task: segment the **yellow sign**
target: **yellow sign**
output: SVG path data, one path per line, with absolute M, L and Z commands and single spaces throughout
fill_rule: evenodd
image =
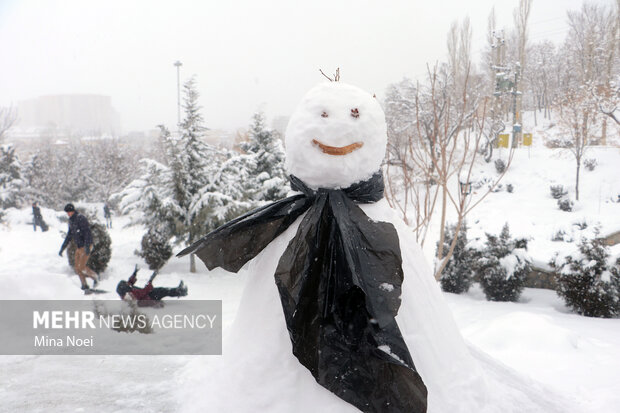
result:
M 524 133 L 523 136 L 523 146 L 531 146 L 532 144 L 532 134 L 530 133 Z
M 497 143 L 497 147 L 501 147 L 508 148 L 509 140 L 509 134 L 499 134 L 498 137 Z

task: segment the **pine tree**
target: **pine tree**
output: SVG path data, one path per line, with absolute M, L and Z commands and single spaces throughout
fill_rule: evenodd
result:
M 472 282 L 474 270 L 475 251 L 471 248 L 467 248 L 467 228 L 466 223 L 463 223 L 456 242 L 453 253 L 443 271 L 440 279 L 440 283 L 443 291 L 460 294 L 468 291 Z M 456 234 L 456 225 L 449 225 L 446 229 L 446 234 L 443 246 L 444 250 L 443 257 L 448 253 L 451 244 Z
M 285 197 L 290 188 L 287 179 L 284 165 L 285 155 L 284 149 L 281 141 L 274 132 L 265 127 L 264 113 L 256 112 L 253 117 L 249 132 L 250 139 L 241 145 L 241 149 L 246 152 L 245 163 L 244 167 L 250 178 L 248 187 L 250 192 L 248 197 L 256 201 L 274 201 Z
M 18 158 L 15 153 L 15 149 L 10 145 L 0 145 L 0 208 L 5 209 L 13 207 L 18 207 L 24 200 L 25 183 L 22 178 L 21 165 Z
M 184 103 L 185 117 L 181 125 L 181 136 L 175 145 L 176 153 L 176 162 L 172 167 L 175 184 L 175 198 L 184 217 L 184 228 L 180 234 L 177 230 L 174 234 L 178 240 L 190 244 L 197 240 L 211 228 L 210 222 L 214 216 L 213 200 L 220 198 L 220 192 L 216 184 L 215 179 L 218 173 L 222 155 L 216 148 L 202 141 L 205 130 L 198 100 L 199 95 L 196 89 L 195 80 L 192 78 L 184 84 Z M 196 272 L 195 259 L 193 253 L 190 257 L 190 272 Z
M 260 186 L 257 198 L 260 201 L 274 201 L 285 197 L 289 189 L 288 181 L 284 165 L 285 159 L 285 153 L 282 142 L 275 131 L 266 129 L 264 125 L 264 114 L 259 112 L 254 115 L 253 122 L 250 132 L 250 137 L 249 146 L 247 152 L 254 155 L 256 163 L 256 168 L 253 172 Z
M 150 160 L 142 160 L 145 170 L 141 178 L 133 181 L 126 189 L 113 198 L 120 198 L 120 206 L 123 213 L 142 212 L 142 217 L 133 222 L 145 224 L 147 228 L 146 239 L 158 238 L 155 244 L 143 243 L 141 250 L 136 252 L 142 257 L 158 255 L 172 239 L 175 244 L 189 245 L 225 221 L 234 217 L 239 205 L 236 199 L 222 192 L 221 166 L 226 155 L 217 148 L 202 141 L 206 128 L 201 114 L 195 82 L 193 78 L 184 84 L 184 110 L 185 116 L 180 126 L 180 136 L 173 136 L 165 126 L 160 125 L 160 142 L 165 151 L 166 165 Z M 190 255 L 190 272 L 196 272 L 195 257 Z M 164 265 L 161 261 L 156 265 Z
M 527 241 L 523 239 L 511 240 L 508 224 L 505 224 L 499 236 L 486 233 L 487 240 L 485 247 L 476 263 L 476 271 L 479 276 L 481 285 L 487 299 L 491 301 L 517 301 L 524 287 L 525 279 L 529 270 L 530 260 L 527 254 Z
M 562 259 L 554 258 L 550 263 L 558 272 L 556 292 L 565 300 L 566 304 L 579 314 L 592 317 L 616 317 L 620 315 L 620 257 L 616 262 L 615 266 L 608 262 L 609 255 L 608 248 L 603 244 L 603 240 L 596 236 L 591 239 L 582 239 L 579 245 L 579 253 L 566 256 Z
M 248 210 L 254 204 L 245 197 L 244 185 L 250 182 L 247 165 L 253 164 L 246 159 L 236 157 L 203 141 L 205 129 L 198 102 L 199 95 L 193 78 L 184 84 L 184 104 L 185 116 L 180 126 L 180 136 L 173 136 L 165 126 L 160 125 L 160 145 L 165 151 L 165 164 L 152 160 L 142 160 L 144 171 L 143 175 L 129 184 L 123 191 L 112 198 L 119 203 L 122 213 L 137 212 L 134 223 L 144 224 L 147 229 L 138 255 L 150 260 L 149 265 L 163 265 L 169 257 L 167 253 L 169 242 L 187 246 L 225 222 Z M 194 255 L 190 255 L 190 272 L 196 272 Z

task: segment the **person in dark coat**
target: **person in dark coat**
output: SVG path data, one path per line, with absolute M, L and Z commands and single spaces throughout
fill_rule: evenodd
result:
M 33 216 L 33 227 L 35 232 L 36 232 L 36 227 L 40 225 L 42 232 L 48 231 L 47 230 L 47 225 L 44 223 L 40 208 L 37 203 L 38 202 L 33 202 L 32 206 Z
M 152 282 L 157 272 L 153 274 L 143 289 L 134 286 L 137 280 L 137 274 L 138 270 L 136 265 L 134 272 L 127 281 L 121 280 L 118 284 L 116 290 L 121 299 L 137 302 L 138 306 L 159 306 L 162 298 L 167 297 L 182 297 L 187 295 L 188 291 L 182 280 L 176 288 L 153 287 Z
M 106 228 L 112 229 L 112 225 L 111 212 L 107 203 L 104 203 L 103 209 L 104 213 L 104 217 L 106 221 Z
M 61 256 L 71 240 L 76 244 L 76 249 L 74 258 L 74 269 L 80 279 L 83 290 L 90 289 L 86 281 L 86 277 L 93 279 L 93 287 L 97 286 L 99 279 L 96 272 L 86 265 L 92 250 L 93 242 L 90 227 L 87 218 L 76 211 L 74 205 L 70 203 L 63 208 L 69 217 L 69 228 L 67 234 L 59 252 L 59 256 Z

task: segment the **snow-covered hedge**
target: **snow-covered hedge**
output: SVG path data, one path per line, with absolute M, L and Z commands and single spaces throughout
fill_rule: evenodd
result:
M 517 301 L 524 287 L 525 280 L 530 267 L 530 259 L 527 253 L 527 241 L 523 239 L 511 239 L 508 224 L 505 224 L 499 236 L 486 234 L 487 239 L 484 249 L 482 250 L 476 264 L 476 271 L 487 300 L 494 301 Z

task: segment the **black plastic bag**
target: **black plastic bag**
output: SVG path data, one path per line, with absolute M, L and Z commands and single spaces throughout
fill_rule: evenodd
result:
M 426 412 L 427 390 L 415 367 L 395 319 L 399 309 L 403 273 L 398 234 L 390 223 L 372 221 L 356 204 L 375 202 L 383 197 L 383 178 L 378 172 L 370 180 L 358 183 L 344 190 L 324 189 L 313 191 L 296 178 L 291 176 L 292 187 L 302 193 L 255 210 L 222 226 L 179 254 L 196 253 L 210 269 L 220 267 L 235 272 L 256 255 L 306 211 L 295 236 L 290 242 L 280 260 L 275 275 L 294 354 L 322 386 L 364 412 Z

